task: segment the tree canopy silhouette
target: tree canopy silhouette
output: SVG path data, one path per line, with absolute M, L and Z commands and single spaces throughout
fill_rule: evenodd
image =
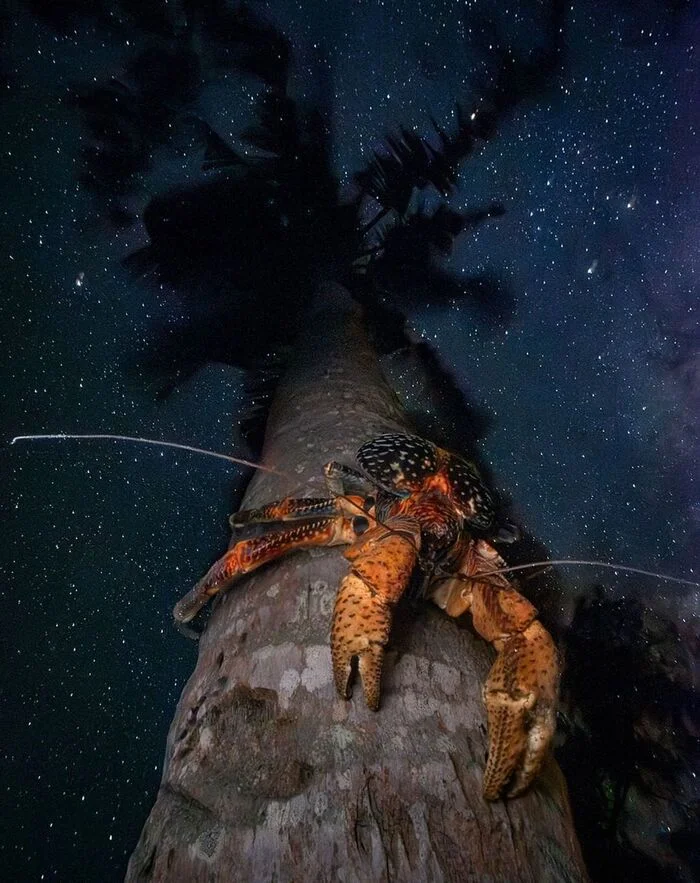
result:
M 300 103 L 288 91 L 293 57 L 286 38 L 244 4 L 234 9 L 215 2 L 213 19 L 192 10 L 186 24 L 165 48 L 146 50 L 130 64 L 122 82 L 117 80 L 76 95 L 92 140 L 86 152 L 84 180 L 107 195 L 111 216 L 120 223 L 130 218 L 121 201 L 134 180 L 145 171 L 151 151 L 180 128 L 196 135 L 203 170 L 194 180 L 153 197 L 142 217 L 150 243 L 127 259 L 130 269 L 178 295 L 183 317 L 160 331 L 142 364 L 159 378 L 160 394 L 165 396 L 209 359 L 251 369 L 284 363 L 319 279 L 335 279 L 345 285 L 364 306 L 384 339 L 407 345 L 403 332 L 405 306 L 470 298 L 485 317 L 504 323 L 512 308 L 512 296 L 495 272 L 471 278 L 453 275 L 444 266 L 457 238 L 506 210 L 499 204 L 458 212 L 443 201 L 454 193 L 462 163 L 497 132 L 500 122 L 522 101 L 546 86 L 555 71 L 560 49 L 558 41 L 521 59 L 510 46 L 500 47 L 501 66 L 471 111 L 458 102 L 454 131 L 433 121 L 431 137 L 401 126 L 353 177 L 353 186 L 342 191 L 334 175 L 329 107 Z M 233 142 L 193 112 L 193 100 L 204 79 L 205 64 L 193 49 L 194 34 L 206 43 L 214 62 L 258 83 L 254 119 Z M 171 92 L 163 78 L 164 68 L 179 71 Z M 318 64 L 317 76 L 323 93 L 324 64 Z M 559 3 L 552 5 L 552 22 L 558 21 Z M 378 326 L 392 318 L 394 331 Z

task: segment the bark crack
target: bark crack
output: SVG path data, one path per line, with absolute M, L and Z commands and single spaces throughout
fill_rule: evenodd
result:
M 391 865 L 391 840 L 389 835 L 385 840 L 385 833 L 383 827 L 383 818 L 381 810 L 377 805 L 376 797 L 371 785 L 375 778 L 371 774 L 366 776 L 365 783 L 369 808 L 377 828 L 382 848 L 387 879 L 387 883 L 391 883 L 393 876 Z
M 214 810 L 196 798 L 183 788 L 166 781 L 161 787 L 161 790 L 173 797 L 179 802 L 187 806 L 188 809 L 193 809 L 198 812 L 203 814 L 209 818 L 216 815 Z

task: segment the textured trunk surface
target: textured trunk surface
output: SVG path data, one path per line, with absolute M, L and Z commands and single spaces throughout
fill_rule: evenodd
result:
M 335 589 L 347 566 L 339 549 L 292 555 L 243 580 L 219 599 L 201 641 L 197 666 L 182 694 L 168 737 L 162 786 L 128 867 L 127 880 L 210 881 L 510 881 L 586 881 L 562 776 L 552 761 L 531 793 L 512 802 L 486 803 L 480 794 L 486 754 L 485 715 L 480 692 L 494 652 L 477 637 L 434 609 L 398 610 L 385 663 L 382 703 L 378 714 L 366 709 L 359 684 L 350 703 L 338 699 L 333 686 L 328 636 Z M 287 495 L 324 495 L 322 465 L 334 457 L 350 464 L 359 445 L 376 434 L 405 427 L 400 407 L 381 374 L 358 317 L 341 289 L 329 287 L 328 295 L 338 303 L 316 312 L 301 355 L 279 392 L 268 425 L 263 459 L 286 477 L 257 472 L 246 494 L 246 508 Z

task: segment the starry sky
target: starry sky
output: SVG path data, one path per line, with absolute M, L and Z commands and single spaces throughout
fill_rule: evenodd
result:
M 106 12 L 48 21 L 39 2 L 15 7 L 3 21 L 2 92 L 2 367 L 3 578 L 4 622 L 2 865 L 13 879 L 120 879 L 158 786 L 168 723 L 197 651 L 171 625 L 171 607 L 221 551 L 227 541 L 226 516 L 246 474 L 230 464 L 183 452 L 98 441 L 8 442 L 20 433 L 107 432 L 175 441 L 247 456 L 236 427 L 243 396 L 240 371 L 211 363 L 163 403 L 123 365 L 159 316 L 167 321 L 173 306 L 131 278 L 121 260 L 146 241 L 141 223 L 116 228 L 100 213 L 95 196 L 79 184 L 85 133 L 68 90 L 116 77 L 153 36 L 118 5 L 93 4 Z M 491 418 L 479 452 L 523 525 L 557 558 L 598 558 L 698 580 L 697 540 L 700 526 L 697 415 L 700 411 L 698 299 L 700 213 L 698 125 L 700 6 L 696 3 L 576 1 L 567 7 L 561 69 L 545 94 L 520 105 L 462 170 L 456 208 L 502 201 L 507 212 L 462 241 L 450 261 L 456 275 L 492 269 L 506 279 L 516 305 L 507 325 L 487 324 L 467 302 L 410 307 L 413 333 L 430 342 L 467 396 Z M 449 124 L 456 99 L 474 96 L 491 69 L 489 53 L 498 34 L 526 46 L 542 16 L 539 2 L 327 0 L 252 4 L 280 27 L 294 47 L 296 87 L 303 94 L 309 61 L 322 49 L 332 72 L 332 115 L 336 172 L 344 184 L 399 123 L 427 134 L 431 117 Z M 634 594 L 688 626 L 700 612 L 697 591 L 660 580 L 570 570 L 561 575 L 572 591 L 561 596 L 560 625 L 566 625 L 576 588 L 597 579 L 614 595 Z M 129 199 L 137 216 L 152 195 L 192 175 L 202 158 L 178 141 L 159 147 Z M 251 102 L 245 82 L 213 75 L 197 98 L 197 112 L 223 135 L 238 131 Z M 395 380 L 409 400 L 415 389 L 399 368 Z

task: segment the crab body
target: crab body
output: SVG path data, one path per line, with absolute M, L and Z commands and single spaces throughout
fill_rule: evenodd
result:
M 290 551 L 318 546 L 345 545 L 349 569 L 338 590 L 331 627 L 331 651 L 337 693 L 349 700 L 355 661 L 369 708 L 379 708 L 381 675 L 385 648 L 389 640 L 394 608 L 411 584 L 454 618 L 470 610 L 475 630 L 495 647 L 498 654 L 483 691 L 489 726 L 489 755 L 484 777 L 484 797 L 494 800 L 505 793 L 512 797 L 526 789 L 538 773 L 554 733 L 559 670 L 557 651 L 550 635 L 537 620 L 537 611 L 501 572 L 506 564 L 486 537 L 495 520 L 494 501 L 474 465 L 418 436 L 392 433 L 367 441 L 357 453 L 357 469 L 331 461 L 324 469 L 330 496 L 323 498 L 290 498 L 232 515 L 230 521 L 235 532 L 253 524 L 271 523 L 268 533 L 237 541 L 178 604 L 173 612 L 178 623 L 190 621 L 209 598 L 244 574 Z M 346 494 L 347 484 L 357 485 L 362 494 Z

